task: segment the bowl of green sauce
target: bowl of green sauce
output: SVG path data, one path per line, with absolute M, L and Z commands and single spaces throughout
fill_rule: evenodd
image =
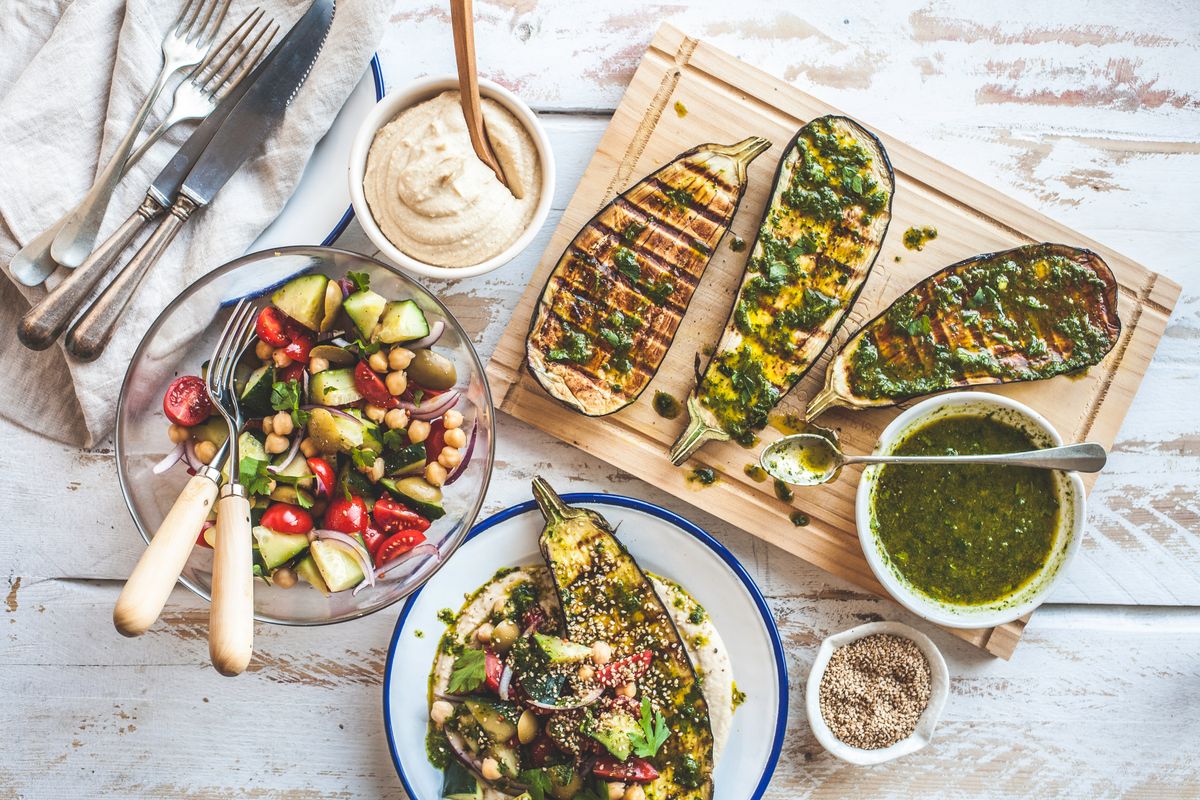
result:
M 921 617 L 948 627 L 967 628 L 990 627 L 1015 620 L 1039 606 L 1059 580 L 1080 544 L 1086 512 L 1082 480 L 1074 473 L 1021 467 L 965 465 L 875 465 L 865 469 L 857 490 L 856 513 L 859 538 L 873 573 L 897 601 Z M 1062 439 L 1048 421 L 1027 406 L 1002 396 L 984 392 L 959 392 L 932 397 L 903 412 L 882 433 L 875 453 L 899 455 L 968 454 L 1015 452 L 1062 445 Z

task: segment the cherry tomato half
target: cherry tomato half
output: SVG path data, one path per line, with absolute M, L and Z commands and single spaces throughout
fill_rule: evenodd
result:
M 595 762 L 592 770 L 594 774 L 602 778 L 641 783 L 648 783 L 657 779 L 659 773 L 647 760 L 632 755 L 625 762 L 618 761 L 610 755 L 601 755 Z
M 320 496 L 329 496 L 335 484 L 335 476 L 333 468 L 325 459 L 317 457 L 307 459 L 307 465 L 310 471 L 315 476 L 317 493 Z
M 258 338 L 274 347 L 283 347 L 289 344 L 290 340 L 285 325 L 286 316 L 273 307 L 269 306 L 263 308 L 257 318 L 255 327 Z
M 360 361 L 355 368 L 354 375 L 356 388 L 369 403 L 387 408 L 391 408 L 397 406 L 397 400 L 388 391 L 385 384 L 375 372 L 364 362 Z
M 653 652 L 649 650 L 644 650 L 603 666 L 596 670 L 595 677 L 596 682 L 605 686 L 611 686 L 638 678 L 648 670 L 653 657 Z
M 163 403 L 164 413 L 173 423 L 187 427 L 202 423 L 212 414 L 214 409 L 202 379 L 194 374 L 177 377 L 170 385 L 164 396 Z
M 380 545 L 387 538 L 384 533 L 373 527 L 368 525 L 362 533 L 362 539 L 369 553 L 373 559 L 378 550 Z
M 314 345 L 314 337 L 306 328 L 287 318 L 286 323 L 286 329 L 289 340 L 283 348 L 283 352 L 294 361 L 307 362 L 311 350 Z
M 215 527 L 215 522 L 207 520 L 202 524 L 200 531 L 197 536 L 196 544 L 213 550 L 214 543 L 209 541 L 211 537 L 215 543 L 215 532 L 210 536 L 208 535 L 210 530 Z
M 286 383 L 294 380 L 301 383 L 307 364 L 303 361 L 295 361 L 286 367 L 276 369 L 274 380 L 277 382 L 282 382 Z
M 295 534 L 307 533 L 313 529 L 313 520 L 309 512 L 296 505 L 285 503 L 275 503 L 266 509 L 260 521 L 262 526 L 278 533 Z
M 342 497 L 331 500 L 324 515 L 323 522 L 324 528 L 349 534 L 361 532 L 365 530 L 370 521 L 368 510 L 362 498 L 357 496 L 353 496 L 348 500 Z
M 425 441 L 427 459 L 427 463 L 436 462 L 444 446 L 445 428 L 443 419 L 439 417 L 430 422 L 430 431 Z
M 485 680 L 487 687 L 494 692 L 498 692 L 499 684 L 503 671 L 503 662 L 496 653 L 489 649 L 485 651 Z
M 414 529 L 418 531 L 426 531 L 430 526 L 430 521 L 388 496 L 382 496 L 375 503 L 373 514 L 377 526 L 385 533 L 394 534 L 406 529 Z
M 425 541 L 425 535 L 420 531 L 413 529 L 401 531 L 389 537 L 380 544 L 375 554 L 375 560 L 376 566 L 382 566 L 387 562 L 407 552 L 417 545 Z

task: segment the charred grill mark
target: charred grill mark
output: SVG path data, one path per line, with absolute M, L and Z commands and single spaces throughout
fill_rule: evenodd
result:
M 719 211 L 711 208 L 706 204 L 697 201 L 695 194 L 690 191 L 688 186 L 673 186 L 659 179 L 655 178 L 650 181 L 659 192 L 650 196 L 660 206 L 661 212 L 670 217 L 682 217 L 686 220 L 690 211 L 695 217 L 708 220 L 712 225 L 722 227 L 727 226 L 731 208 L 723 208 Z M 678 204 L 671 199 L 668 192 L 682 191 L 688 191 L 692 196 L 691 201 L 685 204 Z

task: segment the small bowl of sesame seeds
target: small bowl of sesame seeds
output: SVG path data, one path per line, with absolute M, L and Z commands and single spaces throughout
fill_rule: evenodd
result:
M 948 695 L 948 671 L 944 660 L 933 641 L 915 629 L 897 622 L 878 622 L 861 625 L 826 638 L 819 647 L 806 686 L 806 712 L 811 729 L 822 746 L 839 759 L 862 766 L 882 763 L 916 752 L 929 744 Z

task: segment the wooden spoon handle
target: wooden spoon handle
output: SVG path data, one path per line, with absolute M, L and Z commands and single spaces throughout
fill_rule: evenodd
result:
M 210 657 L 215 668 L 223 675 L 234 676 L 244 671 L 252 655 L 253 639 L 253 590 L 250 509 L 248 500 L 240 494 L 226 494 L 218 502 L 209 632 Z
M 472 146 L 480 160 L 495 172 L 499 180 L 507 186 L 503 172 L 488 140 L 482 114 L 474 42 L 472 0 L 450 0 L 452 29 L 460 88 L 461 102 Z
M 195 544 L 197 536 L 216 499 L 218 485 L 206 474 L 197 474 L 190 479 L 154 535 L 125 584 L 114 608 L 113 618 L 116 629 L 124 636 L 136 636 L 145 632 L 158 618 Z

